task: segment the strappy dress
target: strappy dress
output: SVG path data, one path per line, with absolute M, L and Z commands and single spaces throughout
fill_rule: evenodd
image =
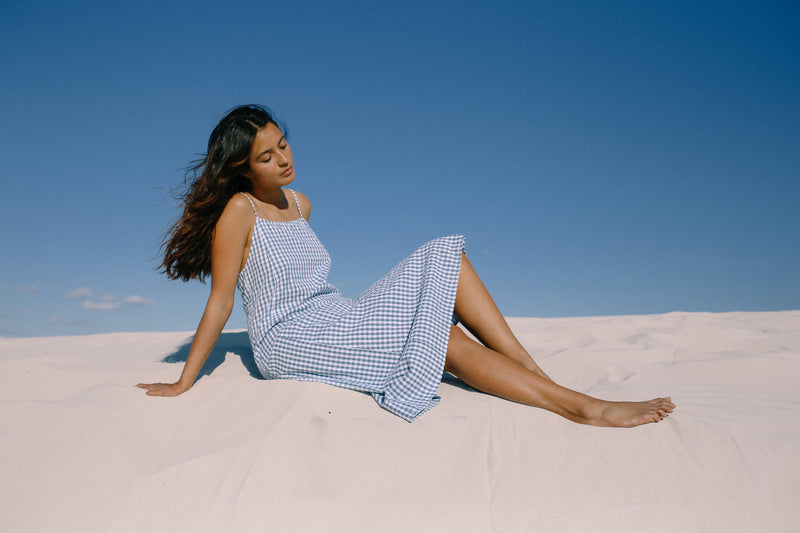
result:
M 411 422 L 439 402 L 436 392 L 441 381 L 451 325 L 456 322 L 453 312 L 464 237 L 456 235 L 435 239 L 420 247 L 355 299 L 346 298 L 328 280 L 331 263 L 330 256 L 303 216 L 295 192 L 291 191 L 301 217 L 290 221 L 273 221 L 259 217 L 252 199 L 246 194 L 256 216 L 249 255 L 237 281 L 248 322 L 248 331 L 257 367 L 265 378 L 324 382 L 336 386 L 370 393 L 381 407 Z

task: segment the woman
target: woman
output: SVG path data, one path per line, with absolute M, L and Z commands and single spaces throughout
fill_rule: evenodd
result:
M 265 377 L 318 381 L 371 393 L 383 408 L 411 422 L 438 402 L 436 393 L 443 371 L 450 372 L 478 390 L 524 404 L 545 408 L 576 422 L 601 426 L 630 427 L 661 420 L 675 409 L 670 397 L 641 402 L 610 402 L 596 399 L 555 384 L 538 366 L 515 337 L 463 251 L 463 236 L 437 238 L 414 252 L 356 300 L 345 299 L 327 280 L 331 259 L 307 223 L 312 206 L 306 196 L 286 188 L 295 178 L 291 151 L 283 132 L 267 109 L 257 106 L 243 106 L 233 109 L 212 131 L 206 156 L 195 169 L 203 171 L 186 192 L 184 214 L 168 234 L 163 268 L 170 278 L 187 280 L 211 275 L 211 292 L 179 381 L 172 383 L 138 384 L 153 396 L 175 396 L 190 389 L 231 313 L 236 286 L 241 290 L 248 321 L 248 332 L 258 367 Z M 457 317 L 478 341 L 454 325 Z

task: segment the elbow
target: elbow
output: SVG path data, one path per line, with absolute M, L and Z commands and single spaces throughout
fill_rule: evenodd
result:
M 208 307 L 213 310 L 221 316 L 227 320 L 231 314 L 233 309 L 234 302 L 232 298 L 213 299 L 213 297 L 209 302 Z
M 220 304 L 219 307 L 221 311 L 227 319 L 231 314 L 233 310 L 233 306 L 234 302 L 231 300 L 232 301 L 227 301 Z
M 232 314 L 233 306 L 231 305 L 220 306 L 220 311 L 221 313 L 224 317 L 226 321 L 230 316 Z

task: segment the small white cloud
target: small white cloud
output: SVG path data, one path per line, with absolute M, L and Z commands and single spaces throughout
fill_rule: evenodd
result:
M 108 293 L 104 293 L 99 299 L 96 294 L 93 299 L 86 299 L 80 306 L 85 309 L 104 311 L 109 311 L 118 309 L 121 307 L 121 303 L 117 297 Z
M 92 295 L 92 289 L 85 287 L 76 289 L 65 292 L 64 296 L 69 299 L 89 299 Z
M 64 294 L 67 299 L 82 299 L 81 308 L 86 309 L 100 311 L 111 311 L 119 309 L 124 305 L 139 306 L 151 306 L 155 305 L 154 300 L 136 294 L 127 297 L 122 301 L 116 296 L 112 294 L 95 291 L 87 287 L 82 287 L 68 291 Z
M 139 306 L 152 306 L 156 304 L 153 299 L 143 297 L 139 295 L 132 295 L 127 297 L 123 301 L 125 304 Z
M 104 311 L 109 311 L 119 309 L 121 306 L 120 302 L 116 301 L 101 301 L 85 300 L 81 305 L 82 308 L 86 309 Z

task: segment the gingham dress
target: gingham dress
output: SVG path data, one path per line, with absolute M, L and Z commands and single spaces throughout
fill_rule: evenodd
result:
M 331 265 L 330 256 L 304 218 L 281 222 L 259 218 L 252 200 L 246 195 L 256 216 L 248 259 L 237 280 L 248 320 L 248 330 L 256 364 L 265 378 L 316 381 L 370 393 L 381 407 L 411 422 L 438 402 L 437 389 L 441 381 L 451 324 L 455 322 L 453 311 L 464 236 L 457 235 L 439 238 L 420 247 L 354 300 L 346 298 L 327 279 Z M 292 192 L 299 211 L 297 196 Z

